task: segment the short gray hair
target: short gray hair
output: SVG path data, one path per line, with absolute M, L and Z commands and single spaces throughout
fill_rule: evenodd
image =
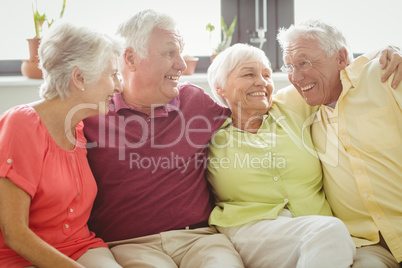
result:
M 329 57 L 339 52 L 342 48 L 346 49 L 348 56 L 348 65 L 353 61 L 353 55 L 347 43 L 345 36 L 335 27 L 331 25 L 320 20 L 311 19 L 303 22 L 297 25 L 292 25 L 287 29 L 283 28 L 279 29 L 279 32 L 277 38 L 281 46 L 282 50 L 291 42 L 300 37 L 305 38 L 309 40 L 316 40 Z
M 177 31 L 177 24 L 175 20 L 170 16 L 166 14 L 157 12 L 151 9 L 147 9 L 137 13 L 129 18 L 125 21 L 118 27 L 117 34 L 125 40 L 125 48 L 131 47 L 137 55 L 138 54 L 140 58 L 146 58 L 148 55 L 148 49 L 152 32 L 154 28 L 157 28 L 170 31 Z M 180 45 L 183 47 L 184 45 L 183 39 L 179 41 L 181 41 Z
M 70 23 L 62 23 L 52 27 L 51 31 L 42 38 L 38 51 L 40 63 L 39 65 L 43 72 L 44 82 L 40 88 L 40 97 L 47 99 L 52 99 L 56 97 L 63 99 L 70 96 L 69 86 L 72 79 L 72 72 L 75 67 L 79 68 L 85 82 L 89 84 L 97 82 L 112 60 L 117 60 L 123 51 L 123 46 L 121 42 L 106 35 L 87 28 L 74 25 Z
M 267 66 L 271 68 L 270 62 L 264 51 L 256 47 L 249 45 L 250 44 L 237 43 L 226 49 L 222 52 L 218 54 L 212 62 L 207 72 L 208 78 L 208 82 L 212 92 L 213 96 L 223 105 L 228 106 L 228 104 L 224 98 L 217 94 L 216 89 L 218 88 L 222 88 L 226 85 L 227 79 L 230 73 L 237 65 L 245 63 L 254 62 L 260 62 Z

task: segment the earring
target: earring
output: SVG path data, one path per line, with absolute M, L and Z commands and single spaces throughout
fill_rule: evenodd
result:
M 80 90 L 85 91 L 85 88 L 84 87 Z

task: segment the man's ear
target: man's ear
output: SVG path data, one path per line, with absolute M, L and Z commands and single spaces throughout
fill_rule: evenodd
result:
M 82 90 L 83 87 L 84 89 L 84 79 L 81 71 L 77 66 L 73 68 L 72 73 L 72 82 L 75 88 Z
M 338 53 L 338 69 L 341 70 L 345 69 L 349 64 L 348 61 L 348 53 L 346 49 L 344 47 L 340 49 Z
M 126 68 L 131 71 L 135 71 L 137 63 L 139 60 L 139 56 L 138 58 L 137 52 L 136 54 L 132 48 L 126 48 L 124 55 L 124 59 L 125 65 Z

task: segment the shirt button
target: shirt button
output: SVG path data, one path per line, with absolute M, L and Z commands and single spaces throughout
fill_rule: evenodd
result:
M 368 194 L 364 194 L 364 196 L 363 194 L 364 198 L 368 198 Z
M 69 210 L 72 214 L 74 211 L 71 207 Z
M 345 135 L 343 135 L 342 138 L 345 139 L 348 137 Z
M 278 177 L 274 177 L 273 179 L 274 181 L 278 181 Z
M 362 174 L 362 170 L 358 170 L 357 172 L 360 176 Z
M 381 218 L 380 215 L 376 215 L 376 218 L 379 219 Z
M 147 119 L 147 122 L 150 122 L 151 120 L 152 119 Z
M 9 163 L 12 163 L 12 159 L 8 159 L 7 162 L 7 163 L 11 164 Z
M 68 226 L 70 225 L 66 224 L 63 226 L 67 229 L 70 227 Z
M 289 200 L 286 198 L 284 200 L 285 203 L 288 203 Z

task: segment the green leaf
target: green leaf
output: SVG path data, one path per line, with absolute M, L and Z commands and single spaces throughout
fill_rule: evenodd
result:
M 215 30 L 215 26 L 214 26 L 210 23 L 209 22 L 206 26 L 206 30 L 210 31 L 211 32 Z
M 32 3 L 33 18 L 34 20 L 36 37 L 40 38 L 41 37 L 42 27 L 44 22 L 47 22 L 49 28 L 52 24 L 53 24 L 55 20 L 53 19 L 48 19 L 45 14 L 41 15 L 40 14 L 37 7 L 35 11 L 34 4 Z M 63 4 L 61 12 L 59 18 L 60 19 L 63 17 L 65 9 L 66 4 L 66 0 L 63 0 Z M 37 0 L 36 2 L 36 8 L 37 6 Z
M 60 19 L 63 17 L 65 9 L 66 1 L 67 0 L 63 0 L 63 5 L 59 18 Z
M 43 24 L 46 20 L 46 16 L 45 14 L 41 15 L 40 14 L 37 9 L 35 12 L 33 3 L 32 2 L 33 17 L 34 21 L 35 31 L 36 37 L 40 38 L 40 34 L 42 30 L 42 26 Z
M 234 31 L 236 25 L 237 19 L 237 17 L 235 17 L 232 22 L 228 30 L 228 35 L 232 35 Z

